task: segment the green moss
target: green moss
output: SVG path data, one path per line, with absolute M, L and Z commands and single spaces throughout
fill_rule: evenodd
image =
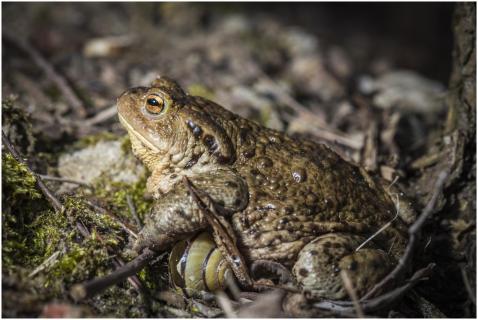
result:
M 107 179 L 100 177 L 95 185 L 96 195 L 97 197 L 107 203 L 115 213 L 127 219 L 134 225 L 135 221 L 131 214 L 127 201 L 127 197 L 130 196 L 135 206 L 136 212 L 142 221 L 151 208 L 152 204 L 152 200 L 145 199 L 146 187 L 146 174 L 138 182 L 131 185 L 123 182 L 112 182 Z
M 204 98 L 211 100 L 213 100 L 215 96 L 213 91 L 212 91 L 206 87 L 200 84 L 191 84 L 187 89 L 190 95 L 203 97 Z
M 17 105 L 15 97 L 12 96 L 2 101 L 2 129 L 11 142 L 20 152 L 31 153 L 33 150 L 36 140 L 32 131 L 32 126 L 29 117 L 25 112 L 25 108 L 22 108 Z
M 10 153 L 4 153 L 2 159 L 2 203 L 3 207 L 2 214 L 2 260 L 4 268 L 8 268 L 18 263 L 25 264 L 29 262 L 28 258 L 32 253 L 32 249 L 27 244 L 28 236 L 31 233 L 27 225 L 32 222 L 35 216 L 38 211 L 46 210 L 48 206 L 37 189 L 36 184 L 36 179 L 29 171 L 25 165 L 17 162 Z
M 131 141 L 129 135 L 127 134 L 120 140 L 121 142 L 121 149 L 125 155 L 131 152 Z
M 73 149 L 82 149 L 87 147 L 90 146 L 96 145 L 98 142 L 103 141 L 108 141 L 117 140 L 118 136 L 114 135 L 114 134 L 107 131 L 103 131 L 98 133 L 90 135 L 84 136 L 73 145 Z
M 36 178 L 30 172 L 26 165 L 18 162 L 15 159 L 10 153 L 4 153 L 2 160 L 2 182 L 3 188 L 8 188 L 9 192 L 1 193 L 6 195 L 8 201 L 16 201 L 26 199 L 38 199 L 42 196 L 37 189 L 36 184 Z
M 66 218 L 63 214 L 58 214 L 52 211 L 47 211 L 38 215 L 34 222 L 28 226 L 33 233 L 31 240 L 32 249 L 35 254 L 32 258 L 33 264 L 41 263 L 44 259 L 52 255 L 58 248 L 60 241 L 68 236 L 68 233 L 63 233 L 68 231 L 68 222 Z

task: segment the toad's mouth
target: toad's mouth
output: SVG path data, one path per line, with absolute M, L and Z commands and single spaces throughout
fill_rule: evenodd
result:
M 120 113 L 118 113 L 118 116 L 121 124 L 125 127 L 129 134 L 136 138 L 147 148 L 154 152 L 159 153 L 160 153 L 160 151 L 154 144 L 149 141 L 142 135 L 134 129 L 132 125 L 128 123 Z

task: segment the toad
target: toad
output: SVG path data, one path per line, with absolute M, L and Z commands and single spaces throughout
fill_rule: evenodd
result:
M 340 274 L 341 269 L 347 272 L 358 294 L 363 295 L 389 272 L 403 252 L 407 242 L 407 221 L 412 215 L 412 210 L 406 201 L 398 197 L 394 200 L 387 184 L 358 166 L 346 161 L 328 147 L 311 141 L 294 139 L 283 133 L 266 128 L 232 113 L 219 105 L 202 97 L 190 96 L 174 81 L 161 76 L 148 87 L 138 87 L 127 90 L 118 98 L 117 107 L 120 121 L 129 133 L 134 154 L 147 166 L 151 173 L 146 188 L 156 199 L 150 215 L 146 217 L 145 224 L 134 244 L 134 251 L 139 252 L 146 247 L 159 251 L 165 250 L 174 243 L 208 227 L 207 220 L 181 180 L 185 177 L 198 189 L 208 194 L 230 224 L 237 240 L 237 246 L 248 264 L 258 259 L 278 262 L 289 268 L 302 288 L 309 290 L 322 298 L 343 299 L 347 297 Z M 390 221 L 390 226 L 374 234 Z

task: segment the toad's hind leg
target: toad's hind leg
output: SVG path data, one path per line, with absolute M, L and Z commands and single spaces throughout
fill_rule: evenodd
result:
M 331 233 L 320 236 L 305 246 L 300 252 L 297 260 L 293 268 L 293 272 L 297 280 L 305 290 L 310 290 L 314 296 L 336 300 L 348 298 L 348 295 L 343 285 L 343 281 L 341 275 L 341 270 L 346 271 L 358 296 L 363 296 L 390 271 L 393 264 L 392 260 L 386 252 L 378 248 L 365 247 L 355 251 L 358 246 L 366 239 L 360 236 L 338 233 Z

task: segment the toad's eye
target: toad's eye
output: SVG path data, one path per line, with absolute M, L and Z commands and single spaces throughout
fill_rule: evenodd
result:
M 164 100 L 160 97 L 156 95 L 149 95 L 146 101 L 145 108 L 147 112 L 153 115 L 157 115 L 161 113 L 164 109 Z

